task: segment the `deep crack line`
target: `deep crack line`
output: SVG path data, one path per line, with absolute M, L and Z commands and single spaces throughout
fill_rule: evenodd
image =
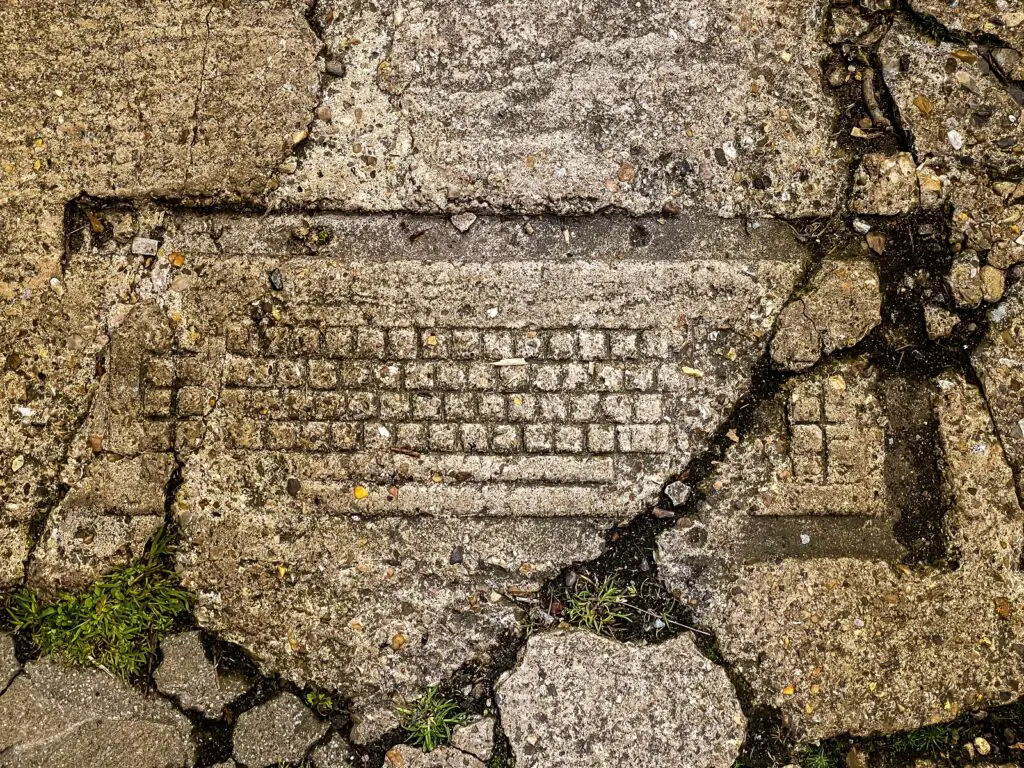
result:
M 210 21 L 213 9 L 209 8 L 206 13 L 204 20 L 206 32 L 200 57 L 199 80 L 193 104 L 193 109 L 191 117 L 192 129 L 182 187 L 182 194 L 187 194 L 191 171 L 194 161 L 194 150 L 197 145 L 199 136 L 199 113 L 206 82 L 206 70 L 210 42 L 212 37 L 212 26 Z

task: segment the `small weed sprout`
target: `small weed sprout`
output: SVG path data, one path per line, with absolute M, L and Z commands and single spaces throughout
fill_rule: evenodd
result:
M 318 690 L 312 690 L 306 694 L 305 699 L 308 706 L 322 716 L 326 716 L 332 712 L 334 708 L 333 700 L 326 692 Z
M 801 768 L 835 768 L 838 764 L 830 753 L 823 747 L 807 747 L 800 757 L 800 764 Z
M 99 666 L 126 679 L 142 674 L 160 639 L 172 628 L 176 618 L 189 610 L 190 596 L 180 585 L 176 575 L 164 559 L 173 551 L 166 529 L 161 529 L 152 537 L 145 557 L 120 567 L 103 577 L 81 594 L 62 593 L 52 602 L 44 603 L 27 587 L 9 596 L 5 607 L 15 631 L 24 633 L 43 654 L 56 656 L 74 664 Z
M 465 722 L 466 715 L 457 703 L 445 697 L 435 685 L 427 689 L 426 693 L 411 706 L 398 710 L 404 730 L 408 735 L 407 739 L 408 743 L 421 749 L 425 752 L 429 752 L 451 740 L 454 729 Z
M 611 576 L 599 582 L 587 577 L 580 577 L 575 590 L 568 596 L 565 611 L 565 615 L 568 622 L 580 628 L 599 634 L 611 634 L 613 628 L 616 624 L 631 623 L 632 619 L 625 611 L 631 607 L 628 601 L 636 592 L 632 586 L 622 589 Z
M 933 725 L 893 736 L 891 744 L 895 752 L 917 752 L 936 753 L 948 746 L 952 739 L 952 728 L 947 725 Z

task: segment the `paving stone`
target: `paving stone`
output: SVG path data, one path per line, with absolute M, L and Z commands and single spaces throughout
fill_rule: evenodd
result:
M 904 129 L 911 135 L 918 159 L 937 157 L 974 163 L 1000 176 L 1011 176 L 1020 166 L 1020 149 L 1024 133 L 1021 129 L 1021 108 L 1007 88 L 998 81 L 978 54 L 950 43 L 937 43 L 927 38 L 907 21 L 897 18 L 879 47 L 884 79 L 894 99 Z
M 195 593 L 199 624 L 248 649 L 265 669 L 354 698 L 357 739 L 370 739 L 396 724 L 393 708 L 473 657 L 487 653 L 515 624 L 520 602 L 568 563 L 599 554 L 607 527 L 654 504 L 666 479 L 707 444 L 732 405 L 744 394 L 775 319 L 802 271 L 806 252 L 785 226 L 763 222 L 753 227 L 696 219 L 616 219 L 512 221 L 481 216 L 464 234 L 442 217 L 245 217 L 150 211 L 148 221 L 160 221 L 163 253 L 180 253 L 183 267 L 163 259 L 133 280 L 128 291 L 147 298 L 120 315 L 85 429 L 101 436 L 103 445 L 72 463 L 87 478 L 111 453 L 159 462 L 173 448 L 182 466 L 174 512 L 184 536 L 178 561 L 184 584 Z M 134 231 L 119 240 L 86 240 L 69 259 L 67 273 L 76 292 L 102 280 L 103 265 L 126 261 Z M 112 228 L 126 228 L 115 211 L 100 210 Z M 167 483 L 158 471 L 148 478 L 154 494 Z
M 666 754 L 678 765 L 732 766 L 744 739 L 746 722 L 726 672 L 701 655 L 687 634 L 654 646 L 624 644 L 583 632 L 532 635 L 519 666 L 499 683 L 497 692 L 503 727 L 512 747 L 518 767 L 553 766 L 600 768 L 628 765 L 639 768 L 663 766 Z
M 6 633 L 0 633 L 0 690 L 5 689 L 10 682 L 22 667 L 15 654 L 15 647 L 13 637 Z
M 881 320 L 881 290 L 877 270 L 873 263 L 864 259 L 846 260 L 829 258 L 825 260 L 809 284 L 806 293 L 787 304 L 780 316 L 770 349 L 772 359 L 776 366 L 796 371 L 810 367 L 824 355 L 852 346 L 865 337 Z
M 177 699 L 183 708 L 200 711 L 208 718 L 217 718 L 222 715 L 224 707 L 243 694 L 249 688 L 249 682 L 239 675 L 221 673 L 207 657 L 198 631 L 179 633 L 166 638 L 159 644 L 163 660 L 154 672 L 154 680 L 159 691 Z
M 121 768 L 128 765 L 140 768 L 186 768 L 193 765 L 194 749 L 189 721 L 168 702 L 152 696 L 146 697 L 102 670 L 64 667 L 52 661 L 44 660 L 27 664 L 23 673 L 15 679 L 0 698 L 0 748 L 4 765 L 13 768 L 75 768 L 85 765 L 97 768 Z
M 356 764 L 356 757 L 351 750 L 348 744 L 336 731 L 328 739 L 313 750 L 311 757 L 313 765 L 317 768 L 349 768 Z
M 314 60 L 319 44 L 302 15 L 301 4 L 289 0 L 231 1 L 212 8 L 206 3 L 109 0 L 103 3 L 75 4 L 46 0 L 30 3 L 5 3 L 0 11 L 1 53 L 12 65 L 5 70 L 6 97 L 0 116 L 0 139 L 5 147 L 5 171 L 0 177 L 0 198 L 39 186 L 67 199 L 83 191 L 97 195 L 169 195 L 262 192 L 270 173 L 286 154 L 286 137 L 304 125 L 314 104 L 317 76 Z
M 989 326 L 984 338 L 972 355 L 972 362 L 981 382 L 1008 459 L 1016 470 L 1020 492 L 1024 493 L 1024 405 L 1021 394 L 1024 389 L 1024 287 L 1019 281 L 1009 289 L 1003 303 L 988 312 Z
M 364 210 L 472 208 L 525 211 L 591 212 L 614 206 L 635 213 L 658 213 L 665 203 L 714 214 L 826 215 L 837 209 L 843 186 L 844 154 L 833 137 L 834 104 L 822 90 L 820 62 L 829 51 L 822 38 L 823 14 L 812 0 L 715 0 L 711 3 L 675 2 L 655 8 L 618 5 L 584 9 L 568 0 L 544 3 L 510 0 L 482 5 L 466 0 L 444 7 L 386 2 L 364 7 L 334 0 L 316 5 L 331 61 L 344 63 L 345 76 L 329 80 L 324 96 L 332 120 L 317 122 L 296 173 L 281 177 L 282 198 L 290 203 L 314 202 Z
M 869 153 L 863 157 L 854 175 L 851 204 L 853 213 L 892 216 L 909 213 L 917 208 L 920 198 L 916 165 L 911 153 L 902 152 L 891 155 L 880 153 Z
M 309 747 L 326 733 L 329 726 L 327 722 L 320 719 L 294 695 L 289 693 L 280 693 L 269 701 L 239 715 L 234 731 L 234 759 L 248 768 L 264 768 L 287 762 L 298 763 L 302 761 Z
M 484 718 L 456 730 L 451 745 L 442 746 L 428 753 L 408 745 L 398 745 L 387 752 L 383 768 L 483 768 L 486 764 L 493 747 L 493 737 L 494 721 L 488 718 Z
M 693 527 L 672 529 L 660 537 L 660 573 L 673 589 L 694 602 L 698 619 L 715 631 L 724 655 L 748 683 L 757 702 L 777 708 L 799 740 L 811 741 L 842 733 L 866 735 L 915 728 L 1015 698 L 1021 684 L 1020 613 L 1011 608 L 1024 589 L 1017 571 L 1024 517 L 1013 488 L 1013 479 L 979 392 L 956 374 L 943 374 L 932 384 L 877 373 L 865 362 L 815 371 L 790 381 L 777 397 L 761 405 L 751 428 L 717 471 L 698 516 L 699 537 Z M 941 545 L 958 567 L 901 564 L 937 509 L 942 516 Z M 923 441 L 937 422 L 936 448 Z

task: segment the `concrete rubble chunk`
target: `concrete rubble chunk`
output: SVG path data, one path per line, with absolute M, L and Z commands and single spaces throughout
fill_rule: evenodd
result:
M 985 297 L 985 290 L 982 280 L 981 267 L 976 253 L 965 251 L 955 257 L 948 276 L 947 281 L 954 300 L 960 307 L 973 308 L 979 306 Z
M 269 701 L 243 713 L 238 718 L 234 733 L 234 759 L 248 768 L 265 768 L 287 762 L 300 763 L 310 746 L 326 734 L 329 726 L 327 722 L 320 719 L 295 695 L 281 692 Z
M 519 666 L 498 684 L 497 695 L 504 728 L 519 768 L 558 766 L 569 768 L 615 768 L 626 765 L 644 768 L 663 767 L 666 755 L 672 755 L 672 764 L 716 768 L 732 767 L 745 737 L 746 721 L 725 670 L 701 655 L 690 636 L 683 635 L 652 647 L 624 644 L 583 632 L 556 632 L 531 636 Z
M 383 768 L 485 768 L 493 746 L 494 721 L 488 718 L 482 718 L 475 722 L 457 729 L 450 745 L 442 746 L 428 753 L 424 753 L 420 749 L 406 745 L 398 745 L 387 752 Z
M 599 554 L 606 529 L 656 503 L 666 479 L 709 444 L 732 405 L 742 397 L 780 311 L 810 256 L 786 225 L 765 221 L 753 226 L 702 218 L 510 218 L 481 216 L 463 233 L 442 216 L 273 215 L 262 217 L 151 209 L 161 223 L 164 249 L 189 265 L 188 290 L 172 288 L 180 268 L 165 260 L 135 277 L 130 290 L 143 298 L 120 316 L 84 429 L 103 435 L 102 445 L 73 458 L 67 477 L 92 477 L 113 453 L 162 467 L 161 458 L 174 451 L 182 468 L 172 511 L 183 535 L 177 556 L 183 584 L 195 594 L 198 625 L 248 650 L 267 672 L 335 691 L 353 701 L 354 741 L 372 740 L 396 724 L 394 708 L 470 660 L 488 653 L 516 624 L 523 600 L 567 564 Z M 87 226 L 81 248 L 68 255 L 67 274 L 77 292 L 129 258 L 130 240 L 95 238 Z M 123 504 L 74 504 L 100 521 Z M 125 228 L 114 209 L 92 213 Z
M 1003 270 L 1024 261 L 1024 182 L 992 182 L 975 174 L 963 173 L 957 179 L 949 198 L 953 206 L 951 241 L 953 248 L 976 254 L 983 254 L 987 265 Z
M 215 665 L 207 657 L 198 631 L 179 633 L 166 638 L 159 644 L 163 660 L 154 672 L 154 680 L 161 693 L 175 697 L 183 708 L 200 711 L 209 718 L 217 718 L 221 716 L 224 707 L 243 694 L 249 687 L 248 681 L 238 675 L 220 673 Z
M 12 768 L 76 768 L 87 765 L 96 768 L 187 768 L 193 764 L 194 750 L 190 722 L 168 702 L 153 696 L 146 697 L 103 670 L 65 667 L 51 661 L 45 660 L 26 664 L 23 674 L 14 679 L 0 699 L 0 749 L 3 765 Z
M 776 366 L 796 371 L 805 369 L 816 363 L 822 356 L 855 345 L 880 323 L 882 296 L 877 270 L 872 262 L 865 260 L 846 260 L 829 258 L 824 261 L 803 295 L 787 304 L 780 315 L 770 349 L 772 360 Z
M 356 765 L 356 757 L 343 737 L 335 732 L 324 742 L 314 748 L 311 757 L 314 768 L 351 768 Z
M 1016 698 L 1023 680 L 1019 635 L 1023 618 L 1011 608 L 1024 592 L 1017 570 L 1024 522 L 1009 468 L 980 393 L 952 371 L 931 382 L 875 371 L 863 361 L 795 377 L 776 398 L 761 405 L 745 438 L 730 450 L 699 513 L 708 535 L 694 542 L 682 529 L 660 535 L 659 572 L 672 588 L 696 603 L 697 617 L 715 631 L 725 657 L 750 686 L 756 702 L 777 708 L 800 741 L 814 741 L 843 733 L 863 735 L 913 729 Z M 931 536 L 933 551 L 917 550 L 914 560 L 952 557 L 958 569 L 900 562 Z
M 820 61 L 828 54 L 820 5 L 812 0 L 716 0 L 704 4 L 674 3 L 652 8 L 618 4 L 585 9 L 568 0 L 545 2 L 510 0 L 484 4 L 463 0 L 443 7 L 387 1 L 368 6 L 333 0 L 316 5 L 330 59 L 345 61 L 345 77 L 331 83 L 324 96 L 333 120 L 314 124 L 310 145 L 295 173 L 281 179 L 281 197 L 289 203 L 313 202 L 363 210 L 444 209 L 472 199 L 499 211 L 591 213 L 612 206 L 636 213 L 658 213 L 667 200 L 702 213 L 801 216 L 827 215 L 839 206 L 845 157 L 832 134 L 834 106 L 821 84 Z
M 858 214 L 893 216 L 909 213 L 918 207 L 920 197 L 916 165 L 911 153 L 901 152 L 893 155 L 870 153 L 863 157 L 854 175 L 851 204 L 851 210 Z
M 21 665 L 16 656 L 13 636 L 9 634 L 0 632 L 0 690 L 5 689 L 10 682 L 21 669 Z
M 1018 487 L 1024 496 L 1024 398 L 1020 395 L 1024 389 L 1024 286 L 1018 281 L 1008 292 L 1002 304 L 988 311 L 989 326 L 985 336 L 972 355 L 973 366 L 979 377 L 1009 461 L 1016 471 Z
M 959 316 L 945 308 L 934 305 L 926 305 L 923 310 L 926 332 L 929 338 L 934 341 L 949 336 L 960 322 Z
M 1021 143 L 1024 139 L 1020 124 L 1021 108 L 1009 91 L 989 70 L 984 58 L 978 53 L 951 43 L 937 43 L 912 26 L 909 21 L 897 17 L 879 49 L 885 81 L 892 95 L 903 126 L 911 136 L 918 160 L 936 157 L 973 163 L 1001 177 L 1013 174 L 1020 166 Z

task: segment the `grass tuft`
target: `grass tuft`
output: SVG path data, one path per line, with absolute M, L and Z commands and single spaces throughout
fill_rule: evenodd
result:
M 631 608 L 629 601 L 636 589 L 631 586 L 624 589 L 617 584 L 614 578 L 608 577 L 599 582 L 581 575 L 573 592 L 567 596 L 565 608 L 565 618 L 571 625 L 599 634 L 609 635 L 614 627 L 633 622 L 628 612 Z
M 917 752 L 936 753 L 949 746 L 953 738 L 953 729 L 950 725 L 937 724 L 891 736 L 891 748 L 898 752 Z
M 334 704 L 330 695 L 325 692 L 315 688 L 306 694 L 305 699 L 308 706 L 322 716 L 327 716 L 334 710 Z
M 23 588 L 8 598 L 5 608 L 15 631 L 22 633 L 44 654 L 52 655 L 74 664 L 100 666 L 128 680 L 143 673 L 160 640 L 172 627 L 176 618 L 189 610 L 191 596 L 180 586 L 177 576 L 166 561 L 173 549 L 167 530 L 162 528 L 151 539 L 144 557 L 118 568 L 97 580 L 89 589 L 77 594 L 63 593 L 51 602 L 43 603 L 31 589 Z
M 436 686 L 431 686 L 411 707 L 398 710 L 403 727 L 407 734 L 407 742 L 427 752 L 451 741 L 454 729 L 466 721 L 466 714 L 457 703 L 441 694 Z
M 801 768 L 837 768 L 839 763 L 832 751 L 823 746 L 814 746 L 806 748 L 800 756 L 800 763 Z

